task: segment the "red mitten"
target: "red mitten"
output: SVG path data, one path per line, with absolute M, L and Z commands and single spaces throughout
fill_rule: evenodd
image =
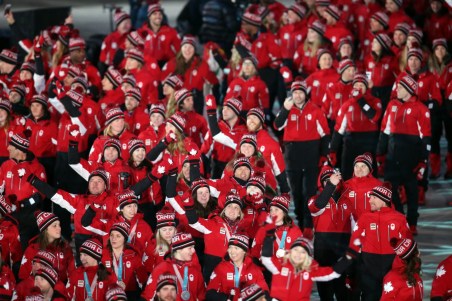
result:
M 210 94 L 205 97 L 206 102 L 206 109 L 208 113 L 216 113 L 217 106 L 215 97 L 212 95 Z
M 332 167 L 335 167 L 337 163 L 337 156 L 335 152 L 330 152 L 327 157 L 328 157 L 328 161 L 329 161 Z
M 417 166 L 412 171 L 416 173 L 416 177 L 418 181 L 421 181 L 423 179 L 424 175 L 427 165 L 425 161 L 421 161 L 423 162 L 419 162 Z

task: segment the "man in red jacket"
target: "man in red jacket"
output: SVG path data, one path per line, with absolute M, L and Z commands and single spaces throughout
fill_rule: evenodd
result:
M 307 205 L 309 198 L 313 196 L 316 192 L 316 181 L 319 171 L 319 166 L 326 162 L 326 158 L 330 136 L 329 128 L 324 113 L 314 104 L 309 101 L 306 82 L 296 81 L 291 85 L 292 97 L 286 99 L 283 106 L 277 116 L 274 123 L 275 127 L 279 130 L 284 129 L 284 135 L 283 140 L 285 144 L 288 172 L 295 204 L 295 213 L 297 217 L 300 228 L 310 229 L 312 234 L 312 219 Z
M 400 185 L 404 184 L 407 197 L 408 210 L 407 211 L 407 219 L 413 234 L 417 234 L 418 206 L 418 181 L 422 180 L 427 167 L 427 162 L 431 147 L 430 143 L 431 135 L 431 128 L 430 113 L 427 107 L 419 101 L 417 96 L 418 86 L 417 82 L 410 76 L 406 75 L 399 82 L 397 88 L 397 99 L 393 99 L 389 103 L 382 121 L 380 137 L 377 149 L 377 159 L 382 165 L 386 157 L 385 176 L 385 180 L 391 182 L 394 196 L 394 204 L 396 209 L 403 214 L 404 210 L 400 198 L 397 192 Z
M 331 143 L 331 150 L 330 157 L 332 165 L 336 167 L 336 154 L 342 145 L 341 171 L 345 180 L 351 178 L 353 174 L 353 162 L 357 155 L 367 152 L 375 154 L 378 140 L 379 130 L 379 121 L 382 114 L 382 105 L 380 100 L 372 95 L 370 89 L 368 89 L 368 82 L 366 76 L 362 74 L 356 74 L 353 80 L 353 89 L 349 99 L 343 104 L 338 113 Z
M 394 250 L 390 243 L 391 238 L 412 238 L 412 235 L 404 216 L 400 213 L 391 208 L 391 199 L 393 194 L 390 189 L 383 186 L 376 186 L 370 192 L 370 201 L 371 212 L 367 212 L 362 215 L 357 222 L 353 230 L 348 249 L 347 254 L 355 258 L 360 252 L 360 259 L 358 263 L 358 284 L 361 294 L 362 300 L 380 300 L 383 284 L 383 279 L 386 274 L 391 268 L 395 255 Z

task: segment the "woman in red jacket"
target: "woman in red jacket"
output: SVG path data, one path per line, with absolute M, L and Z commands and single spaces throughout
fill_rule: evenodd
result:
M 195 38 L 186 36 L 183 39 L 181 43 L 181 50 L 177 53 L 175 58 L 171 59 L 162 69 L 162 78 L 166 77 L 170 74 L 179 75 L 182 79 L 184 83 L 184 87 L 192 92 L 194 96 L 194 106 L 197 113 L 202 114 L 204 105 L 203 87 L 205 83 L 214 86 L 219 84 L 215 74 L 210 70 L 208 65 L 196 52 L 196 42 Z
M 281 259 L 274 258 L 272 245 L 273 241 L 272 236 L 267 236 L 264 243 L 261 260 L 263 264 L 273 275 L 272 279 L 270 296 L 280 301 L 309 301 L 312 289 L 313 281 L 327 281 L 338 278 L 347 268 L 350 264 L 350 260 L 343 259 L 336 263 L 334 267 L 320 267 L 316 261 L 312 257 L 312 246 L 310 241 L 302 237 L 297 238 Z
M 122 159 L 126 161 L 129 159 L 129 153 L 127 147 L 128 142 L 135 137 L 128 129 L 124 118 L 124 112 L 119 108 L 113 108 L 107 111 L 106 116 L 105 127 L 103 131 L 103 135 L 101 135 L 94 141 L 89 154 L 88 160 L 94 162 L 100 162 L 105 142 L 110 138 L 115 138 L 120 141 L 121 149 L 120 153 Z
M 16 129 L 16 126 L 13 120 L 14 119 L 12 113 L 12 107 L 11 102 L 7 99 L 2 98 L 0 101 L 0 146 L 1 144 L 0 151 L 0 165 L 5 161 L 9 159 L 9 154 L 8 147 L 10 138 Z
M 106 248 L 103 249 L 102 258 L 102 262 L 110 273 L 115 274 L 118 281 L 118 285 L 124 289 L 129 300 L 137 300 L 141 294 L 140 287 L 146 282 L 147 274 L 141 260 L 141 256 L 127 243 L 128 241 L 130 228 L 127 222 L 114 223 L 111 228 L 109 237 Z
M 58 278 L 65 284 L 69 276 L 73 271 L 75 267 L 74 258 L 70 245 L 62 238 L 60 222 L 57 216 L 49 212 L 39 212 L 36 217 L 37 222 L 40 233 L 37 237 L 31 240 L 29 245 L 24 253 L 21 266 L 19 272 L 19 279 L 26 279 L 30 274 L 32 270 L 32 260 L 39 250 L 45 250 L 55 255 L 56 261 L 54 266 L 58 274 Z
M 88 239 L 80 246 L 80 258 L 82 265 L 75 270 L 70 276 L 67 288 L 68 293 L 71 300 L 82 300 L 105 301 L 105 295 L 109 286 L 117 282 L 116 274 L 111 274 L 101 262 L 101 260 L 103 249 L 101 242 L 96 239 Z
M 165 106 L 162 104 L 152 104 L 149 110 L 150 120 L 149 126 L 146 129 L 141 131 L 137 137 L 141 140 L 145 142 L 145 149 L 148 153 L 153 147 L 157 145 L 160 140 L 166 135 L 165 130 L 165 125 L 166 127 L 165 120 L 166 119 Z
M 258 284 L 265 292 L 268 297 L 269 289 L 260 268 L 254 264 L 252 259 L 247 254 L 249 247 L 249 239 L 246 235 L 235 234 L 231 236 L 228 242 L 228 249 L 223 261 L 216 266 L 210 278 L 206 293 L 206 301 L 227 300 L 235 301 L 239 300 L 241 289 L 245 288 L 254 283 Z
M 420 276 L 421 270 L 421 263 L 420 254 L 417 247 L 417 243 L 413 240 L 409 238 L 400 239 L 396 238 L 391 238 L 391 244 L 395 252 L 398 256 L 395 257 L 392 265 L 392 269 L 387 273 L 383 280 L 383 287 L 381 301 L 398 300 L 407 300 L 420 301 L 424 299 L 423 286 L 423 282 Z
M 233 194 L 231 194 L 226 197 L 224 208 L 219 215 L 212 216 L 208 219 L 199 218 L 194 209 L 194 203 L 192 199 L 189 199 L 189 202 L 185 203 L 185 208 L 188 221 L 191 227 L 204 234 L 205 251 L 203 273 L 206 283 L 210 277 L 213 270 L 221 261 L 228 248 L 228 242 L 230 238 L 234 234 L 247 231 L 249 225 L 243 219 L 243 214 L 242 210 L 243 204 L 239 197 Z
M 269 112 L 269 91 L 264 81 L 259 76 L 257 70 L 257 62 L 255 57 L 251 55 L 251 56 L 244 58 L 242 64 L 242 68 L 238 77 L 233 80 L 229 85 L 226 94 L 225 99 L 234 98 L 240 99 L 242 102 L 242 116 L 245 116 L 248 111 L 252 108 L 260 108 L 266 112 Z
M 160 211 L 156 213 L 157 224 L 155 234 L 147 244 L 146 248 L 143 255 L 143 263 L 148 273 L 152 273 L 153 269 L 160 263 L 164 261 L 164 256 L 170 251 L 171 239 L 177 233 L 176 226 L 175 213 L 166 211 Z
M 399 69 L 396 58 L 393 54 L 391 49 L 392 41 L 388 35 L 383 33 L 381 33 L 376 35 L 372 43 L 372 53 L 365 60 L 364 66 L 367 79 L 373 82 L 372 95 L 380 99 L 382 103 L 382 110 L 384 111 L 390 99 L 390 94 L 395 80 L 395 76 L 399 73 Z
M 143 140 L 133 139 L 128 142 L 128 147 L 130 155 L 128 162 L 131 172 L 131 178 L 130 182 L 136 183 L 145 177 L 147 173 L 151 172 L 152 168 L 152 164 L 147 160 L 145 160 L 146 152 L 146 146 Z M 151 186 L 142 193 L 138 201 L 138 210 L 143 213 L 143 220 L 146 221 L 154 230 L 156 225 L 155 214 L 156 209 L 155 206 L 159 204 L 163 201 L 163 197 L 160 183 L 154 182 Z
M 335 68 L 333 68 L 333 54 L 327 49 L 319 49 L 317 53 L 318 70 L 312 73 L 306 79 L 306 84 L 310 90 L 310 102 L 316 105 L 321 108 L 323 104 L 323 99 L 328 88 L 332 87 L 334 83 L 338 81 L 340 77 Z
M 316 71 L 318 62 L 317 58 L 317 54 L 318 50 L 327 46 L 327 41 L 324 37 L 325 31 L 325 25 L 319 20 L 315 20 L 308 28 L 308 33 L 304 44 L 299 46 L 294 55 L 293 59 L 295 68 L 298 72 L 300 74 L 307 76 Z

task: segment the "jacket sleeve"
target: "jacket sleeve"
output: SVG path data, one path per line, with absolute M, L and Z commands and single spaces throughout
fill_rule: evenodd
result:
M 279 131 L 283 129 L 287 126 L 287 119 L 290 111 L 284 108 L 284 106 L 282 106 L 280 111 L 276 116 L 276 117 L 274 121 L 274 128 Z
M 316 263 L 316 267 L 311 267 L 311 273 L 310 271 L 311 279 L 314 281 L 322 282 L 326 282 L 340 277 L 341 275 L 337 273 L 330 267 L 319 267 Z
M 78 163 L 68 165 L 79 175 L 86 181 L 88 181 L 90 173 L 96 169 L 97 164 L 93 163 L 92 161 L 88 161 L 82 158 L 81 158 Z M 70 152 L 72 148 L 69 148 Z

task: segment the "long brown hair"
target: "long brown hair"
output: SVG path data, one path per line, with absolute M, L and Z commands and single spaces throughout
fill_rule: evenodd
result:
M 421 271 L 421 267 L 422 261 L 419 255 L 419 252 L 417 248 L 413 251 L 413 252 L 410 257 L 404 260 L 403 260 L 406 264 L 405 268 L 404 273 L 407 278 L 409 284 L 413 286 L 416 284 L 416 280 L 415 275 L 420 275 Z
M 184 76 L 187 71 L 191 66 L 194 61 L 196 61 L 196 65 L 198 65 L 202 62 L 198 58 L 197 60 L 198 56 L 196 53 L 186 62 L 184 57 L 183 56 L 181 51 L 179 51 L 176 56 L 176 65 L 174 73 L 175 75 L 179 75 Z
M 56 41 L 60 43 L 61 47 L 58 47 L 56 51 L 53 55 L 51 59 L 52 69 L 56 68 L 60 63 L 64 55 L 68 53 L 68 47 L 59 41 Z
M 39 246 L 40 249 L 45 250 L 49 247 L 61 248 L 62 249 L 66 247 L 66 242 L 63 237 L 56 239 L 51 243 L 49 242 L 47 234 L 47 229 L 39 233 L 36 241 Z

